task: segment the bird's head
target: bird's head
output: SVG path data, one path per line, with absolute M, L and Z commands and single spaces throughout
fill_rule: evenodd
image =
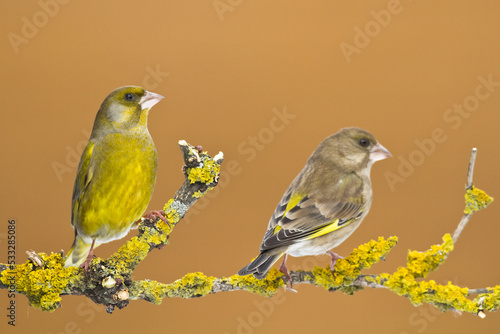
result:
M 163 99 L 163 96 L 150 92 L 139 86 L 126 86 L 117 89 L 110 93 L 103 102 L 98 112 L 94 125 L 94 132 L 100 132 L 121 131 L 136 128 L 142 128 L 146 129 L 147 125 L 147 119 L 150 108 Z
M 325 140 L 327 150 L 333 153 L 331 157 L 335 159 L 335 163 L 341 165 L 345 168 L 352 171 L 358 171 L 367 167 L 370 168 L 375 161 L 386 159 L 392 156 L 390 152 L 386 148 L 379 144 L 373 135 L 367 131 L 356 127 L 351 127 L 349 128 L 345 128 Z

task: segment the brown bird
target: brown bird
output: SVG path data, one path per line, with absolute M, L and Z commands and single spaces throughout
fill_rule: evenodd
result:
M 287 189 L 270 220 L 260 248 L 260 255 L 237 273 L 241 275 L 253 274 L 259 280 L 265 277 L 273 264 L 283 255 L 285 255 L 280 269 L 290 281 L 290 275 L 286 265 L 287 254 L 296 257 L 311 255 L 329 254 L 332 259 L 330 266 L 333 272 L 336 260 L 341 257 L 329 250 L 340 244 L 354 232 L 368 213 L 372 202 L 372 188 L 370 178 L 370 172 L 373 162 L 391 157 L 390 152 L 377 142 L 374 136 L 365 130 L 353 127 L 344 129 L 322 141 L 309 158 L 305 166 Z

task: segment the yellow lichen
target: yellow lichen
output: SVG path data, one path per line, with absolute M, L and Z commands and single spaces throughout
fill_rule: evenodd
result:
M 202 272 L 197 272 L 188 274 L 171 284 L 167 284 L 165 287 L 166 291 L 165 292 L 168 297 L 175 297 L 188 298 L 205 296 L 211 292 L 214 282 L 216 278 L 211 276 L 205 276 Z
M 143 227 L 143 231 L 142 238 L 149 244 L 155 245 L 159 245 L 163 243 L 167 240 L 167 234 L 159 233 L 156 229 L 149 227 L 145 226 L 147 227 Z M 158 221 L 157 226 L 159 223 Z M 163 223 L 162 220 L 161 223 Z
M 365 280 L 368 282 L 376 283 L 380 284 L 380 277 L 378 276 L 374 277 L 370 276 L 365 276 Z
M 129 293 L 130 295 L 129 299 L 134 300 L 140 297 L 157 305 L 161 304 L 162 300 L 166 295 L 168 289 L 166 284 L 155 281 L 147 280 L 136 282 L 130 287 Z
M 304 280 L 307 281 L 314 281 L 314 277 L 313 276 L 306 273 L 305 275 L 304 273 Z
M 208 156 L 203 156 L 202 161 L 202 167 L 197 167 L 189 168 L 188 173 L 188 178 L 191 183 L 200 182 L 205 184 L 209 184 L 214 182 L 216 177 L 219 175 L 220 169 L 220 165 L 215 162 Z
M 473 301 L 474 302 L 478 305 L 479 310 L 483 310 L 494 311 L 498 310 L 500 307 L 500 285 L 494 287 L 489 289 L 492 293 L 482 294 L 478 295 Z M 481 305 L 478 304 L 481 299 Z
M 215 188 L 213 187 L 207 187 L 204 191 L 200 191 L 202 190 L 196 192 L 191 196 L 195 198 L 200 198 L 204 196 L 205 194 Z
M 427 252 L 410 251 L 409 252 L 407 260 L 407 268 L 410 274 L 415 277 L 426 277 L 429 272 L 435 270 L 440 264 L 444 262 L 449 252 L 453 250 L 454 246 L 453 241 L 449 233 L 443 236 L 443 243 L 439 245 L 435 245 L 431 246 L 431 249 L 426 251 Z
M 376 279 L 377 282 L 384 285 L 397 294 L 408 297 L 414 305 L 419 305 L 424 302 L 432 304 L 443 311 L 451 309 L 477 314 L 480 309 L 495 310 L 500 306 L 500 288 L 491 294 L 480 295 L 473 300 L 468 299 L 468 289 L 459 287 L 450 282 L 446 285 L 440 285 L 433 280 L 425 281 L 417 281 L 416 278 L 425 277 L 429 272 L 434 270 L 445 260 L 448 253 L 453 250 L 453 242 L 450 235 L 446 234 L 441 245 L 433 245 L 430 250 L 423 252 L 409 251 L 407 267 L 400 267 L 392 274 L 381 274 Z M 481 309 L 479 302 L 481 296 L 485 296 Z
M 409 251 L 407 262 L 407 267 L 399 267 L 392 275 L 386 274 L 380 275 L 384 282 L 383 284 L 390 289 L 400 295 L 409 295 L 412 302 L 419 304 L 421 302 L 419 297 L 417 288 L 420 284 L 414 279 L 421 277 L 426 277 L 428 273 L 436 269 L 446 258 L 448 253 L 453 250 L 453 241 L 450 235 L 446 234 L 443 238 L 443 243 L 440 245 L 433 245 L 430 250 L 425 252 Z
M 38 253 L 44 263 L 43 267 L 36 267 L 31 261 L 18 265 L 11 269 L 7 269 L 0 273 L 0 279 L 3 284 L 7 284 L 11 286 L 15 286 L 15 290 L 27 296 L 32 307 L 47 311 L 53 311 L 60 306 L 61 299 L 60 294 L 64 292 L 69 292 L 68 287 L 76 282 L 79 269 L 74 267 L 65 268 L 63 259 L 60 254 L 54 254 L 48 255 L 44 253 Z
M 238 275 L 234 275 L 226 279 L 231 285 L 239 287 L 244 290 L 264 296 L 268 297 L 274 295 L 279 288 L 285 286 L 285 283 L 283 279 L 283 274 L 279 270 L 275 268 L 271 268 L 267 275 L 265 279 L 258 279 L 251 275 L 240 276 Z
M 134 237 L 126 243 L 114 254 L 107 260 L 108 266 L 112 268 L 115 268 L 118 273 L 131 274 L 134 267 L 144 259 L 147 255 L 149 251 L 150 247 L 146 240 L 141 240 L 137 237 Z
M 173 207 L 172 209 L 172 204 L 173 204 L 175 200 L 174 199 L 170 199 L 165 205 L 163 210 L 165 213 L 167 221 L 171 224 L 175 224 L 180 221 L 180 216 L 178 212 Z M 170 231 L 170 229 L 167 225 L 166 227 L 162 225 L 164 229 L 168 228 L 169 229 L 167 235 Z
M 450 282 L 446 285 L 437 284 L 434 280 L 417 282 L 414 277 L 410 274 L 406 268 L 400 267 L 393 275 L 384 275 L 386 280 L 384 285 L 397 294 L 408 297 L 414 305 L 419 305 L 424 302 L 432 304 L 444 311 L 451 308 L 472 313 L 477 313 L 479 307 L 467 298 L 468 292 L 468 288 L 461 288 L 454 285 Z
M 156 227 L 159 232 L 166 237 L 169 235 L 172 229 L 168 222 L 166 223 L 162 221 L 158 221 L 160 222 L 157 222 Z
M 397 237 L 391 237 L 386 240 L 380 236 L 378 241 L 371 240 L 371 241 L 360 246 L 356 249 L 346 258 L 337 260 L 333 276 L 329 267 L 326 268 L 314 267 L 313 272 L 315 279 L 315 284 L 323 287 L 327 289 L 334 289 L 342 287 L 346 288 L 351 285 L 352 281 L 358 277 L 362 269 L 367 269 L 384 257 L 397 242 Z M 347 289 L 343 292 L 352 293 L 354 289 Z
M 465 196 L 465 200 L 466 206 L 464 210 L 464 214 L 471 214 L 475 212 L 484 208 L 491 203 L 494 199 L 478 188 L 472 187 L 471 189 L 467 189 Z
M 204 196 L 204 193 L 200 191 L 198 191 L 196 192 L 192 195 L 194 198 L 200 198 Z

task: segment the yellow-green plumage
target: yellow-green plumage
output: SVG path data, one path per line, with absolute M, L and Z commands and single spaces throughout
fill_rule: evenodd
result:
M 94 248 L 101 244 L 124 237 L 128 232 L 134 222 L 141 218 L 148 205 L 154 190 L 157 168 L 157 152 L 147 127 L 147 119 L 150 108 L 163 98 L 140 87 L 128 86 L 113 91 L 102 104 L 97 114 L 91 136 L 81 158 L 74 186 L 72 205 L 72 217 L 71 222 L 75 230 L 75 241 L 66 260 L 65 266 L 77 266 L 84 262 L 94 241 Z

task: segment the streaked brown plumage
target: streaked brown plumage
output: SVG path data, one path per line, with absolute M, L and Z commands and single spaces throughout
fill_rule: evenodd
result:
M 248 265 L 239 271 L 239 275 L 253 274 L 256 278 L 263 279 L 271 267 L 281 256 L 285 255 L 282 265 L 280 269 L 289 277 L 286 261 L 286 255 L 298 256 L 315 255 L 329 253 L 332 257 L 332 270 L 338 255 L 328 251 L 341 243 L 355 231 L 369 211 L 372 200 L 372 191 L 370 177 L 371 166 L 374 162 L 392 156 L 368 131 L 357 128 L 346 128 L 322 141 L 309 158 L 304 168 L 293 181 L 286 191 L 271 218 L 260 248 L 260 255 Z

